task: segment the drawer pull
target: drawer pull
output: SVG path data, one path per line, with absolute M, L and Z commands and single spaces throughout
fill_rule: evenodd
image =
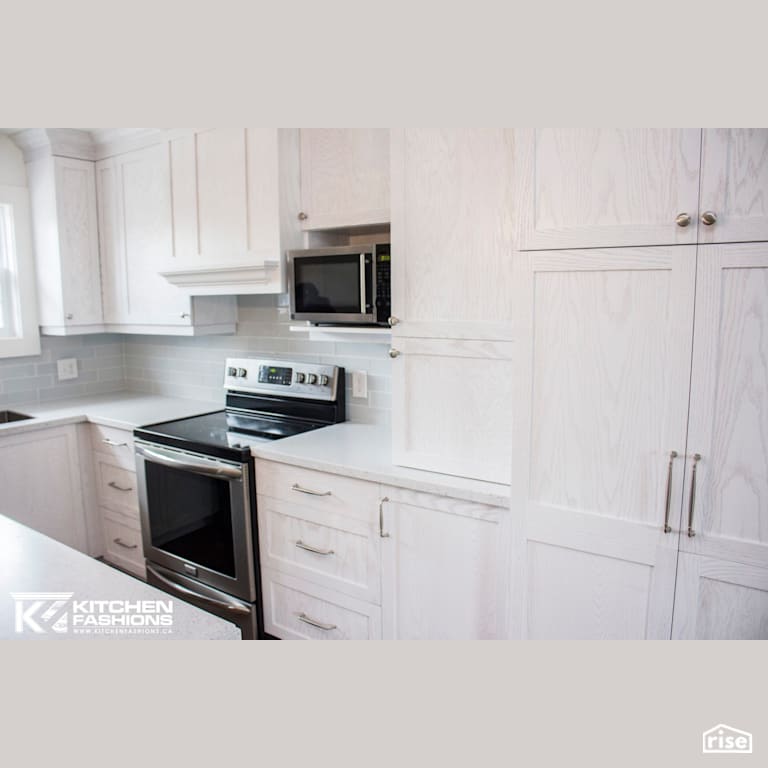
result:
M 334 554 L 334 550 L 330 549 L 323 549 L 317 548 L 307 544 L 300 540 L 295 542 L 296 547 L 307 551 L 316 554 L 325 556 Z
M 137 549 L 139 545 L 135 544 L 127 544 L 119 538 L 112 539 L 114 543 L 126 549 Z
M 128 447 L 128 442 L 118 442 L 113 440 L 109 438 L 103 438 L 102 441 L 105 444 L 114 447 Z
M 384 514 L 383 507 L 384 503 L 389 502 L 389 497 L 382 497 L 379 502 L 379 532 L 381 538 L 389 538 L 390 534 L 384 531 Z
M 108 486 L 119 491 L 124 492 L 128 492 L 134 489 L 131 487 L 123 487 L 119 485 L 113 481 L 108 482 Z
M 321 622 L 306 615 L 306 614 L 302 612 L 295 614 L 299 620 L 305 623 L 324 631 L 331 631 L 337 629 L 337 625 Z
M 327 491 L 323 492 L 317 491 L 303 487 L 298 484 L 292 484 L 292 490 L 294 491 L 316 496 L 330 496 L 332 495 L 331 491 Z

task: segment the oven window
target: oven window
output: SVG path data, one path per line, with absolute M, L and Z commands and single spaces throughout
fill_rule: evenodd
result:
M 360 295 L 360 254 L 311 257 L 302 257 L 294 259 L 295 303 L 295 311 L 299 313 L 340 313 L 357 314 L 362 313 Z
M 147 462 L 145 463 L 151 539 L 154 547 L 206 568 L 235 578 L 235 559 L 230 498 L 230 486 L 227 480 L 209 477 L 183 470 L 170 468 Z

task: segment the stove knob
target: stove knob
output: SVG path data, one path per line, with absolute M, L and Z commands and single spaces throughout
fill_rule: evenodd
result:
M 305 382 L 305 374 L 303 373 L 297 372 L 296 375 L 296 383 L 297 383 L 301 384 Z
M 311 374 L 307 374 L 307 383 L 313 385 L 317 383 L 318 379 L 317 374 L 313 374 L 309 373 Z
M 239 377 L 245 378 L 247 375 L 247 370 L 243 368 L 238 368 L 237 370 L 237 374 L 235 374 Z
M 237 375 L 237 369 L 233 367 L 228 367 L 227 371 L 227 375 L 231 377 L 236 377 Z
M 326 375 L 321 375 L 320 378 L 320 384 L 323 386 L 328 386 L 329 384 L 329 377 Z

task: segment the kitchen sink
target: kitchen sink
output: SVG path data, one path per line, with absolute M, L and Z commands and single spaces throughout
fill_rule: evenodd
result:
M 2 410 L 0 413 L 0 424 L 4 424 L 33 418 L 31 416 L 12 411 L 6 410 Z

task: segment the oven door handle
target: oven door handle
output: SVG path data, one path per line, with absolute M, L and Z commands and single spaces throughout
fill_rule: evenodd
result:
M 190 598 L 211 608 L 219 611 L 223 610 L 232 613 L 246 615 L 250 613 L 249 609 L 239 603 L 220 601 L 200 594 L 177 583 L 167 578 L 161 574 L 147 562 L 146 569 L 149 572 L 173 593 L 185 598 Z
M 238 479 L 242 477 L 242 469 L 235 466 L 212 460 L 183 457 L 178 453 L 153 447 L 149 448 L 136 444 L 135 449 L 137 454 L 153 462 L 169 467 L 189 471 L 208 476 Z

